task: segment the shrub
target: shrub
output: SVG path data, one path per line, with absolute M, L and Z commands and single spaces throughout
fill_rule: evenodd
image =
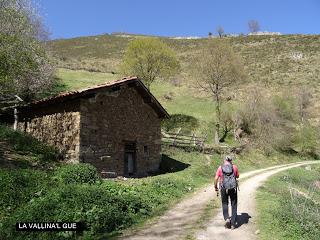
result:
M 26 201 L 9 214 L 5 214 L 0 221 L 0 239 L 74 239 L 78 237 L 82 239 L 105 239 L 116 234 L 119 231 L 139 222 L 143 221 L 150 216 L 158 215 L 164 211 L 175 201 L 184 194 L 193 191 L 195 187 L 206 182 L 212 177 L 212 173 L 217 164 L 203 165 L 199 159 L 199 153 L 189 153 L 187 154 L 183 151 L 173 150 L 173 158 L 180 159 L 191 164 L 190 168 L 183 171 L 155 176 L 142 179 L 123 181 L 104 181 L 99 184 L 64 184 L 65 182 L 61 176 L 61 172 L 68 176 L 69 172 L 65 169 L 76 167 L 76 165 L 67 165 L 56 170 L 54 174 L 54 178 L 61 179 L 59 183 L 48 186 L 46 191 L 34 198 L 34 192 L 39 190 L 32 190 L 30 196 L 26 196 Z M 26 232 L 22 233 L 15 230 L 15 222 L 54 222 L 56 221 L 81 222 L 85 223 L 86 229 L 84 232 Z M 204 155 L 201 154 L 201 160 L 204 161 Z M 47 176 L 44 180 L 53 180 Z M 38 188 L 42 189 L 40 183 Z
M 56 171 L 55 175 L 57 179 L 66 184 L 78 184 L 87 183 L 92 184 L 96 182 L 99 178 L 96 168 L 92 165 L 87 163 L 80 163 L 78 164 L 69 164 L 61 167 Z
M 31 199 L 43 195 L 48 183 L 48 176 L 45 172 L 41 171 L 27 169 L 11 170 L 6 170 L 0 169 L 0 213 L 9 213 L 13 211 L 18 207 L 26 203 Z
M 287 120 L 294 121 L 298 119 L 297 103 L 295 101 L 293 97 L 289 97 L 287 96 L 285 97 L 281 96 L 275 96 L 273 100 L 273 103 L 275 107 L 277 112 L 279 115 L 283 120 Z
M 181 114 L 172 114 L 169 119 L 163 120 L 162 125 L 162 126 L 166 131 L 170 131 L 174 129 L 181 128 L 182 132 L 190 133 L 190 132 L 194 130 L 199 126 L 199 122 L 198 119 L 192 116 Z
M 319 140 L 318 136 L 318 132 L 316 128 L 312 126 L 307 122 L 304 122 L 306 123 L 300 125 L 300 126 L 294 135 L 293 140 L 293 145 L 296 150 L 302 155 L 312 156 L 313 157 L 317 159 L 319 155 L 320 150 L 318 144 Z
M 90 239 L 100 233 L 109 233 L 126 227 L 137 221 L 142 215 L 146 215 L 151 209 L 144 203 L 148 203 L 143 196 L 139 196 L 134 187 L 123 186 L 119 184 L 109 183 L 105 183 L 100 185 L 65 185 L 52 189 L 46 196 L 34 200 L 18 210 L 13 214 L 4 219 L 0 228 L 0 239 L 63 239 L 62 233 L 48 233 L 28 232 L 24 234 L 14 231 L 15 222 L 52 222 L 71 221 L 84 222 L 87 230 L 82 234 Z M 73 239 L 75 236 L 71 234 L 64 237 Z

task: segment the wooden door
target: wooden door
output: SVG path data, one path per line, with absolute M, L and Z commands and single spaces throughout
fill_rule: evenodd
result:
M 128 142 L 130 143 L 126 143 L 124 149 L 124 174 L 129 176 L 133 176 L 136 172 L 136 144 L 133 142 Z

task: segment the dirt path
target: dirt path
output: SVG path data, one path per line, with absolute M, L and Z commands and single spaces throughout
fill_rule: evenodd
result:
M 208 223 L 208 227 L 203 231 L 196 234 L 196 239 L 201 240 L 217 239 L 221 240 L 226 239 L 248 239 L 252 240 L 257 238 L 257 235 L 254 233 L 258 230 L 255 226 L 256 218 L 256 210 L 255 193 L 258 187 L 262 185 L 265 180 L 272 175 L 277 173 L 291 168 L 309 164 L 320 163 L 319 161 L 308 161 L 310 162 L 305 162 L 293 164 L 272 169 L 273 170 L 268 170 L 257 175 L 253 176 L 241 183 L 241 187 L 240 191 L 238 195 L 238 219 L 239 227 L 234 230 L 224 229 L 224 222 L 221 209 L 216 216 Z
M 156 220 L 145 225 L 144 228 L 128 235 L 125 235 L 118 239 L 143 240 L 160 240 L 182 239 L 188 231 L 193 228 L 196 222 L 202 214 L 206 206 L 210 200 L 216 197 L 212 183 L 210 185 L 197 191 L 192 195 L 183 200 L 174 207 L 166 212 L 165 214 Z M 248 172 L 240 175 L 240 180 L 244 178 L 250 178 L 241 184 L 241 191 L 239 195 L 239 202 L 238 213 L 250 213 L 251 217 L 248 224 L 243 225 L 232 232 L 224 230 L 222 216 L 221 212 L 211 221 L 208 224 L 208 228 L 196 234 L 197 239 L 228 239 L 235 236 L 241 236 L 240 239 L 247 239 L 242 237 L 242 232 L 250 231 L 249 237 L 254 236 L 254 212 L 255 206 L 254 197 L 254 193 L 257 187 L 266 179 L 271 175 L 283 170 L 293 167 L 309 164 L 315 162 L 303 162 L 301 163 L 296 163 L 286 164 Z M 240 218 L 245 220 L 247 214 L 243 214 Z M 244 198 L 250 195 L 251 202 Z M 237 233 L 240 235 L 233 235 Z

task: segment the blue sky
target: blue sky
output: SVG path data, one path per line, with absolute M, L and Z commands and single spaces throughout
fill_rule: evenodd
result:
M 208 32 L 216 33 L 216 29 L 219 25 L 224 28 L 226 33 L 248 33 L 247 22 L 252 19 L 259 21 L 261 30 L 266 31 L 280 32 L 286 34 L 320 34 L 320 0 L 198 0 L 78 0 L 39 0 L 46 24 L 52 34 L 50 38 L 68 38 L 80 36 L 96 35 L 105 33 L 120 32 L 124 32 L 153 35 L 168 36 L 207 36 Z

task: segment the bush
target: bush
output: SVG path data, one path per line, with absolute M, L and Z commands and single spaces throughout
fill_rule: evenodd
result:
M 0 169 L 0 213 L 4 214 L 9 213 L 13 211 L 18 207 L 22 205 L 27 203 L 30 199 L 38 197 L 44 194 L 45 189 L 48 187 L 48 176 L 45 172 L 41 171 L 27 169 L 13 170 L 6 170 Z
M 279 116 L 284 120 L 295 121 L 298 119 L 297 103 L 295 101 L 293 97 L 285 96 L 287 97 L 279 96 L 275 96 L 273 100 L 273 103 Z
M 100 179 L 96 169 L 93 165 L 86 163 L 80 163 L 78 164 L 69 164 L 61 167 L 57 170 L 55 174 L 56 178 L 65 184 L 78 184 L 87 183 L 92 184 L 99 180 Z
M 298 129 L 295 133 L 293 139 L 293 146 L 296 150 L 298 152 L 302 155 L 310 156 L 316 159 L 320 156 L 319 155 L 320 150 L 318 145 L 319 141 L 318 134 L 319 136 L 319 134 L 316 128 L 310 125 L 309 123 L 305 122 L 305 123 L 300 125 Z
M 85 223 L 86 229 L 83 235 L 91 239 L 98 234 L 106 234 L 126 227 L 130 225 L 152 210 L 145 204 L 148 203 L 143 196 L 139 196 L 134 187 L 129 187 L 110 182 L 99 185 L 64 185 L 53 189 L 45 196 L 30 202 L 10 216 L 5 219 L 0 227 L 0 239 L 55 239 L 74 238 L 74 233 L 63 237 L 61 233 L 48 233 L 30 232 L 23 234 L 15 231 L 14 227 L 16 222 L 59 222 L 63 221 L 67 222 L 75 221 Z
M 115 234 L 119 231 L 139 222 L 143 221 L 150 216 L 160 215 L 175 201 L 185 194 L 191 192 L 197 187 L 204 183 L 209 181 L 216 164 L 207 165 L 202 163 L 205 159 L 203 155 L 195 152 L 191 153 L 185 153 L 184 151 L 174 150 L 169 155 L 176 159 L 183 159 L 184 163 L 190 163 L 191 165 L 188 169 L 175 173 L 170 173 L 142 179 L 123 181 L 104 181 L 98 184 L 65 184 L 70 182 L 60 176 L 73 175 L 66 169 L 79 167 L 76 165 L 67 165 L 56 170 L 53 177 L 61 180 L 55 184 L 49 184 L 52 179 L 45 175 L 43 179 L 48 182 L 47 190 L 42 193 L 38 196 L 33 196 L 35 191 L 41 191 L 41 186 L 36 180 L 34 187 L 37 186 L 38 188 L 30 190 L 30 195 L 26 196 L 26 201 L 9 214 L 5 214 L 0 221 L 0 239 L 74 239 L 80 236 L 83 239 L 107 239 Z M 15 222 L 59 222 L 63 221 L 74 222 L 84 222 L 87 229 L 83 233 L 67 232 L 26 232 L 22 234 L 15 230 Z M 39 176 L 39 181 L 43 178 Z M 87 164 L 78 164 L 86 166 Z
M 165 130 L 166 131 L 170 131 L 174 129 L 181 128 L 182 132 L 189 133 L 194 130 L 199 126 L 199 122 L 198 119 L 192 116 L 181 114 L 172 114 L 169 119 L 163 120 L 162 125 L 162 126 Z

